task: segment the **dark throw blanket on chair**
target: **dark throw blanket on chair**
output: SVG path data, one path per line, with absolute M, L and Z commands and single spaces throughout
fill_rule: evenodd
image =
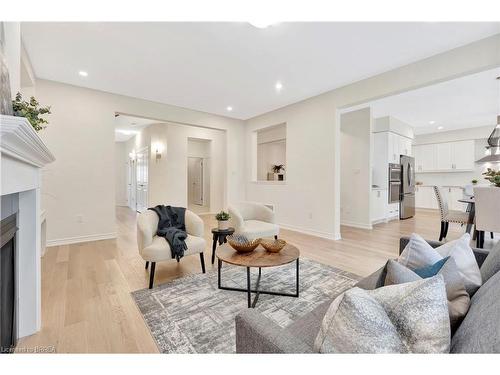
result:
M 188 248 L 185 242 L 187 235 L 185 225 L 185 208 L 179 207 L 174 207 L 161 205 L 157 205 L 156 207 L 147 209 L 154 211 L 158 215 L 159 219 L 157 231 L 157 235 L 166 239 L 170 246 L 172 254 L 172 258 L 176 258 L 178 260 L 183 257 L 184 251 Z

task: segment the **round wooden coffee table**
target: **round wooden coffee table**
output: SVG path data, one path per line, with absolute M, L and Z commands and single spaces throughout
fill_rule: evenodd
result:
M 300 252 L 298 248 L 288 243 L 279 253 L 271 253 L 267 251 L 261 246 L 257 247 L 254 251 L 247 253 L 237 253 L 230 245 L 226 243 L 219 247 L 217 251 L 218 265 L 218 289 L 243 292 L 247 293 L 248 307 L 255 307 L 260 294 L 276 295 L 280 296 L 299 297 L 299 260 Z M 294 262 L 296 262 L 296 278 L 295 293 L 285 293 L 273 291 L 264 291 L 259 289 L 259 286 L 262 273 L 262 268 L 267 268 L 279 266 Z M 221 279 L 221 274 L 222 262 L 242 267 L 246 267 L 247 277 L 247 289 L 228 287 L 222 286 Z M 251 288 L 250 272 L 250 268 L 259 268 L 257 281 L 254 289 Z M 252 293 L 255 293 L 255 297 L 252 302 Z

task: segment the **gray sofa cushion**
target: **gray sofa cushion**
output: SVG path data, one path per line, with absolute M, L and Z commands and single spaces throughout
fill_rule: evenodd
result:
M 471 304 L 468 313 L 452 339 L 451 348 L 451 353 L 500 353 L 500 296 L 499 292 L 500 288 L 500 272 L 497 272 L 477 291 L 471 300 Z
M 484 283 L 495 274 L 500 270 L 500 240 L 493 249 L 489 253 L 482 265 L 480 270 L 482 277 Z
M 312 349 L 314 345 L 314 342 L 319 331 L 324 317 L 329 307 L 333 300 L 333 299 L 320 305 L 310 312 L 304 316 L 297 320 L 287 327 L 285 329 L 288 333 L 296 337 L 300 337 L 302 341 Z

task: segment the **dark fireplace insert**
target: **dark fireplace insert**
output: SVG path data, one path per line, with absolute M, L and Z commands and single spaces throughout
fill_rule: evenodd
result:
M 11 353 L 15 347 L 17 340 L 16 311 L 16 262 L 15 239 L 17 215 L 14 214 L 0 221 L 0 242 L 1 246 L 0 255 L 0 353 Z

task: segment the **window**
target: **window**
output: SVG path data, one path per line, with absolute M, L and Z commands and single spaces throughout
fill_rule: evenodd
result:
M 284 181 L 286 178 L 286 124 L 281 124 L 256 131 L 257 151 L 257 161 L 256 163 L 257 181 Z

